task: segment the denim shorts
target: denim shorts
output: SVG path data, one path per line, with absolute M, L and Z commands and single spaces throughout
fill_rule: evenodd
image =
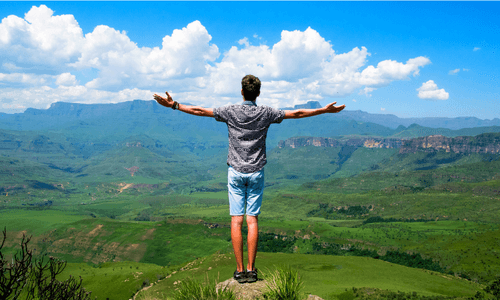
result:
M 253 173 L 241 173 L 230 167 L 228 169 L 228 190 L 230 214 L 232 216 L 241 216 L 245 214 L 245 206 L 246 208 L 246 216 L 255 216 L 259 215 L 262 202 L 264 187 L 264 169 Z

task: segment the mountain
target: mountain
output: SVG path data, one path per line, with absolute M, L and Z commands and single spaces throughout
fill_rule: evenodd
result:
M 135 100 L 116 104 L 95 104 L 55 103 L 48 109 L 29 109 L 21 114 L 4 115 L 0 120 L 0 129 L 20 131 L 42 131 L 55 133 L 64 136 L 78 147 L 86 147 L 90 144 L 116 144 L 131 136 L 143 134 L 168 144 L 171 151 L 187 146 L 192 152 L 195 147 L 204 147 L 208 148 L 218 145 L 222 147 L 227 147 L 227 128 L 225 123 L 217 122 L 210 118 L 201 118 L 162 107 L 154 101 L 147 101 Z M 301 120 L 287 120 L 287 126 L 279 125 L 271 126 L 268 135 L 268 145 L 272 147 L 276 146 L 279 140 L 294 136 L 307 135 L 331 136 L 353 134 L 385 136 L 392 134 L 393 130 L 382 125 L 368 122 L 361 123 L 356 121 L 339 118 L 338 114 L 333 115 L 329 114 Z
M 485 133 L 475 136 L 463 136 L 452 138 L 436 135 L 405 140 L 393 138 L 361 137 L 324 138 L 310 137 L 295 137 L 279 142 L 278 147 L 271 152 L 269 167 L 276 174 L 285 174 L 281 176 L 290 179 L 316 180 L 329 177 L 336 178 L 353 176 L 366 171 L 375 171 L 398 172 L 402 170 L 430 170 L 451 165 L 462 165 L 486 161 L 498 160 L 500 156 L 500 133 Z M 284 162 L 291 162 L 290 167 Z
M 161 106 L 154 101 L 136 100 L 114 104 L 87 104 L 56 102 L 47 109 L 27 109 L 24 113 L 12 114 L 3 114 L 0 118 L 0 129 L 23 131 L 49 131 L 64 135 L 69 139 L 75 138 L 80 141 L 90 141 L 94 143 L 109 143 L 118 142 L 132 135 L 144 134 L 163 141 L 168 140 L 173 148 L 183 145 L 223 143 L 227 144 L 227 131 L 225 124 L 213 121 L 209 118 L 201 118 L 177 112 Z M 365 112 L 345 110 L 338 114 L 330 114 L 299 120 L 287 120 L 288 126 L 272 125 L 269 130 L 268 143 L 274 147 L 280 140 L 295 136 L 324 136 L 329 137 L 354 134 L 378 136 L 392 136 L 402 138 L 424 136 L 439 134 L 447 136 L 474 135 L 486 132 L 500 132 L 500 119 L 482 120 L 475 118 L 399 118 L 393 115 L 371 114 Z M 311 101 L 305 104 L 286 109 L 313 108 L 321 107 L 319 102 Z M 467 130 L 463 128 L 475 128 Z
M 11 172 L 10 159 L 16 159 L 39 175 L 46 171 L 48 179 L 65 177 L 69 180 L 100 182 L 130 179 L 139 182 L 141 178 L 164 181 L 180 182 L 190 176 L 196 179 L 197 189 L 209 185 L 217 189 L 224 180 L 224 170 L 227 153 L 227 125 L 209 118 L 198 117 L 165 108 L 152 101 L 135 101 L 116 104 L 98 104 L 94 105 L 63 103 L 56 103 L 46 110 L 30 109 L 23 113 L 0 117 L 0 156 L 6 158 L 1 165 L 5 172 Z M 270 127 L 267 140 L 268 156 L 269 184 L 306 182 L 331 177 L 353 176 L 361 172 L 378 169 L 394 170 L 398 168 L 416 169 L 421 168 L 435 168 L 447 163 L 461 163 L 483 161 L 487 151 L 475 152 L 476 156 L 465 158 L 463 153 L 453 156 L 440 154 L 428 159 L 421 154 L 404 158 L 395 156 L 408 139 L 433 135 L 442 135 L 440 143 L 465 143 L 478 145 L 475 149 L 482 149 L 498 142 L 493 133 L 491 142 L 477 141 L 478 137 L 468 140 L 457 140 L 456 136 L 476 135 L 488 132 L 500 132 L 500 126 L 458 129 L 424 127 L 416 124 L 406 127 L 401 125 L 395 129 L 371 122 L 361 122 L 347 118 L 342 111 L 338 114 L 327 114 L 299 120 L 291 119 Z M 306 105 L 293 108 L 312 108 L 320 106 L 318 102 L 310 102 Z M 450 149 L 468 149 L 472 152 L 473 146 L 461 147 L 450 146 Z M 408 147 L 417 147 L 421 141 L 409 142 Z M 314 149 L 304 146 L 325 146 Z M 424 153 L 418 149 L 409 151 Z
M 453 138 L 447 137 L 440 135 L 434 135 L 410 139 L 387 138 L 367 137 L 354 137 L 348 136 L 340 138 L 304 137 L 295 137 L 280 141 L 277 148 L 286 148 L 284 147 L 296 148 L 309 146 L 322 147 L 344 147 L 348 146 L 358 148 L 362 147 L 367 148 L 375 148 L 398 149 L 400 154 L 406 153 L 427 152 L 434 152 L 442 150 L 446 152 L 465 154 L 475 153 L 496 154 L 500 153 L 500 133 L 485 133 L 475 136 L 460 136 Z
M 282 148 L 287 147 L 295 148 L 307 146 L 326 147 L 337 147 L 350 146 L 355 147 L 378 148 L 390 148 L 388 149 L 400 148 L 403 143 L 403 139 L 391 138 L 363 137 L 352 137 L 348 136 L 337 139 L 337 138 L 308 137 L 295 137 L 279 142 L 278 148 Z
M 428 152 L 434 152 L 442 150 L 449 152 L 465 154 L 473 153 L 496 154 L 500 152 L 500 133 L 486 133 L 475 136 L 461 136 L 454 138 L 450 138 L 439 135 L 417 138 L 405 141 L 403 143 L 400 149 L 399 153 L 416 153 L 417 151 Z
M 464 128 L 500 126 L 500 118 L 495 118 L 491 120 L 485 120 L 474 117 L 458 117 L 454 118 L 438 117 L 410 118 L 400 118 L 394 115 L 388 114 L 372 114 L 359 110 L 355 111 L 343 110 L 343 117 L 351 119 L 360 122 L 370 122 L 383 125 L 388 127 L 394 129 L 401 125 L 407 127 L 413 124 L 434 128 L 444 128 L 456 130 Z

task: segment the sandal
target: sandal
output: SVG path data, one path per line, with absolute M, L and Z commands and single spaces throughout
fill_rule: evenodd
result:
M 256 282 L 258 279 L 257 272 L 258 274 L 256 267 L 255 269 L 251 271 L 247 271 L 246 275 L 247 279 L 247 282 L 251 283 L 252 282 Z
M 247 279 L 246 272 L 239 272 L 236 270 L 233 275 L 233 278 L 239 283 L 243 283 L 247 282 Z

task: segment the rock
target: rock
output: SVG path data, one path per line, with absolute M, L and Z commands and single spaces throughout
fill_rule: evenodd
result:
M 259 298 L 266 290 L 267 281 L 261 279 L 256 282 L 252 283 L 245 283 L 241 284 L 232 278 L 231 278 L 223 282 L 218 283 L 216 288 L 218 290 L 225 287 L 232 290 L 235 294 L 237 300 L 253 300 Z M 306 300 L 323 300 L 323 299 L 315 295 L 309 295 Z
M 309 297 L 305 300 L 323 300 L 325 299 L 318 297 L 320 296 L 313 295 L 309 295 Z
M 227 280 L 218 284 L 217 285 L 217 290 L 226 287 L 230 289 L 235 293 L 236 299 L 247 300 L 255 299 L 263 294 L 266 288 L 267 281 L 263 280 L 259 280 L 253 283 L 245 283 L 241 284 L 237 282 L 233 277 Z

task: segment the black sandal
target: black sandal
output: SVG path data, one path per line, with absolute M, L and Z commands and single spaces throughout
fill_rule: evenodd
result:
M 257 269 L 255 267 L 255 269 L 251 271 L 247 271 L 246 275 L 247 279 L 247 282 L 252 283 L 252 282 L 256 282 L 258 279 L 257 273 Z
M 239 283 L 243 283 L 247 282 L 247 279 L 246 272 L 239 272 L 236 270 L 233 275 L 233 278 Z

